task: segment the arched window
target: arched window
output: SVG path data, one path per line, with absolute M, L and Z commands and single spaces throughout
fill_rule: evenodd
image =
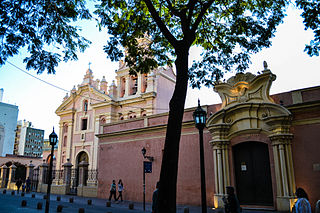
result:
M 63 133 L 67 133 L 68 131 L 68 124 L 65 123 L 63 126 Z

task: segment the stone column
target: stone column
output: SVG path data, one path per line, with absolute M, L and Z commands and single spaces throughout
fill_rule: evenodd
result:
M 27 165 L 26 178 L 28 178 L 29 177 L 32 181 L 33 178 L 33 171 L 35 166 L 31 163 L 33 162 L 31 160 L 28 166 Z
M 125 93 L 123 97 L 128 97 L 129 96 L 130 82 L 130 76 L 126 76 L 125 79 L 126 83 L 125 81 Z
M 45 161 L 44 159 L 43 162 L 39 167 L 39 179 L 38 183 L 37 192 L 46 192 L 47 190 L 47 186 L 48 172 L 48 168 L 49 166 Z
M 290 211 L 293 204 L 295 195 L 294 194 L 296 186 L 295 185 L 294 172 L 292 158 L 291 143 L 293 135 L 289 133 L 285 133 L 281 134 L 276 134 L 269 136 L 272 143 L 275 167 L 275 172 L 277 187 L 277 211 Z
M 70 159 L 67 159 L 67 162 L 63 165 L 64 169 L 64 177 L 63 184 L 68 185 L 70 186 L 71 182 L 71 169 L 73 165 L 70 163 Z
M 89 164 L 87 162 L 83 161 L 78 165 L 79 169 L 79 184 L 80 188 L 82 186 L 86 186 L 87 184 L 88 168 Z
M 212 140 L 210 141 L 213 151 L 215 185 L 214 204 L 215 208 L 223 208 L 224 204 L 222 199 L 226 192 L 226 186 L 230 186 L 231 182 L 230 181 L 229 148 L 229 144 L 230 142 L 227 137 L 230 126 L 227 124 L 218 124 L 220 125 L 215 125 L 208 128 L 212 136 Z
M 17 167 L 13 164 L 9 167 L 9 176 L 8 181 L 7 188 L 10 189 L 14 190 L 15 188 L 15 172 Z
M 136 94 L 139 95 L 141 94 L 142 82 L 143 74 L 139 73 L 137 75 L 137 90 Z
M 1 188 L 5 188 L 6 186 L 7 171 L 8 167 L 5 165 L 3 165 L 1 169 L 1 178 L 2 176 L 1 183 Z

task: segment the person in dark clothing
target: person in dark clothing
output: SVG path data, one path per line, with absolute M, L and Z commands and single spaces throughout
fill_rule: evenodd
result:
M 19 190 L 22 184 L 22 181 L 20 177 L 17 182 L 16 180 L 17 192 L 19 195 Z
M 113 195 L 114 197 L 115 202 L 117 200 L 116 197 L 116 184 L 114 179 L 110 187 L 110 191 L 109 200 L 110 202 Z
M 30 191 L 31 181 L 29 177 L 28 177 L 26 181 L 26 192 L 29 193 Z
M 158 197 L 158 193 L 160 184 L 159 180 L 156 185 L 156 188 L 154 192 L 153 191 L 152 202 L 152 213 L 156 213 L 158 212 L 157 207 Z
M 227 197 L 223 197 L 223 199 L 225 207 L 225 213 L 240 213 L 241 211 L 240 205 L 238 200 L 234 192 L 234 188 L 231 186 L 227 186 L 226 189 L 227 193 Z

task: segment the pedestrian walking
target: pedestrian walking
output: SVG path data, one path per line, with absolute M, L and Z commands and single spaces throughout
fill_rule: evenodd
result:
M 17 182 L 16 180 L 17 192 L 19 195 L 19 190 L 22 184 L 22 181 L 20 177 Z
M 123 185 L 123 183 L 121 179 L 120 179 L 118 183 L 118 192 L 119 194 L 116 200 L 120 200 L 118 199 L 121 198 L 121 203 L 123 200 L 122 193 L 124 188 Z
M 115 180 L 113 180 L 111 185 L 110 190 L 109 200 L 110 202 L 113 195 L 114 197 L 115 202 L 117 200 L 116 197 L 116 185 Z
M 298 198 L 293 207 L 292 210 L 293 213 L 311 213 L 311 206 L 308 200 L 308 196 L 304 189 L 300 188 L 297 188 L 296 193 L 295 193 L 297 197 Z
M 31 181 L 29 177 L 28 177 L 26 181 L 26 192 L 29 193 L 30 191 Z
M 157 213 L 158 211 L 157 205 L 158 203 L 158 191 L 160 186 L 160 182 L 158 181 L 156 185 L 156 188 L 154 192 L 153 191 L 152 202 L 152 213 Z
M 234 188 L 232 186 L 228 186 L 226 187 L 227 195 L 226 197 L 223 197 L 223 200 L 225 208 L 225 213 L 240 213 L 241 211 L 240 205 L 238 200 L 237 197 L 234 192 Z

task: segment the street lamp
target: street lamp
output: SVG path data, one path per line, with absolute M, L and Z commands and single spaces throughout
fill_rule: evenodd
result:
M 145 196 L 146 192 L 145 191 L 145 173 L 152 173 L 152 162 L 154 159 L 155 158 L 151 156 L 147 156 L 146 154 L 146 150 L 144 146 L 141 151 L 144 158 L 150 160 L 148 161 L 143 161 L 143 209 L 145 212 Z
M 48 183 L 47 192 L 46 205 L 45 209 L 45 213 L 48 213 L 49 211 L 50 194 L 52 181 L 52 176 L 53 158 L 54 147 L 57 143 L 58 139 L 58 137 L 54 131 L 54 127 L 53 129 L 53 131 L 49 136 L 49 140 L 51 147 L 51 155 L 49 167 Z
M 203 138 L 203 130 L 206 124 L 206 115 L 207 115 L 206 111 L 201 108 L 200 104 L 200 100 L 198 98 L 198 106 L 196 110 L 194 111 L 193 116 L 196 128 L 199 130 L 200 148 L 200 160 L 201 180 L 201 193 L 202 209 L 202 213 L 207 213 L 206 196 L 206 191 L 205 176 L 204 157 Z

